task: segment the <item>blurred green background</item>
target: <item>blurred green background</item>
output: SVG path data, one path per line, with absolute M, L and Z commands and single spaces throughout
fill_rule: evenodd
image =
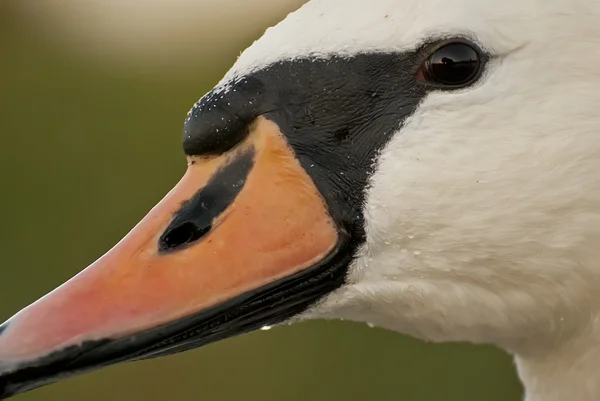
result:
M 193 103 L 216 83 L 240 52 L 272 24 L 302 2 L 297 0 L 222 0 L 221 7 L 210 7 L 208 0 L 161 2 L 157 0 L 0 0 L 0 176 L 2 223 L 0 234 L 0 321 L 68 279 L 115 244 L 170 189 L 185 170 L 185 160 L 180 149 L 180 134 L 184 117 Z M 450 344 L 430 345 L 401 335 L 346 322 L 310 322 L 242 336 L 176 356 L 116 366 L 27 393 L 17 398 L 23 401 L 111 400 L 115 401 L 202 400 L 220 401 L 381 400 L 427 401 L 432 400 L 519 400 L 521 389 L 508 356 L 492 347 Z

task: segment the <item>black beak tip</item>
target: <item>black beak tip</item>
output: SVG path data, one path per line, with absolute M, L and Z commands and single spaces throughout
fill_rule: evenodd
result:
M 9 388 L 9 384 L 8 381 L 4 378 L 0 376 L 0 400 L 1 400 L 7 399 L 16 394 Z

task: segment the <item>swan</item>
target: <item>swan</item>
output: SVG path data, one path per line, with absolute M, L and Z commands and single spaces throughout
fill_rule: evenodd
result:
M 170 193 L 114 248 L 66 283 L 11 317 L 0 328 L 0 398 L 6 398 L 74 375 L 112 364 L 172 354 L 271 325 L 310 319 L 343 319 L 367 323 L 434 342 L 457 341 L 493 344 L 513 354 L 527 401 L 590 401 L 600 398 L 600 114 L 597 109 L 600 102 L 600 2 L 595 0 L 312 0 L 274 27 L 246 50 L 218 85 L 191 108 L 183 127 L 183 148 L 189 162 L 186 174 Z

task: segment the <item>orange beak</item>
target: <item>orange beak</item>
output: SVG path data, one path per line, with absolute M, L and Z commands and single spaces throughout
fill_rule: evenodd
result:
M 336 274 L 349 261 L 340 251 L 346 241 L 346 235 L 335 224 L 322 197 L 309 175 L 304 171 L 277 125 L 262 117 L 254 122 L 246 139 L 231 150 L 219 156 L 202 158 L 191 157 L 186 174 L 173 190 L 114 248 L 65 284 L 18 313 L 0 327 L 0 398 L 4 398 L 72 375 L 122 361 L 146 358 L 176 352 L 280 322 L 302 311 L 321 296 L 340 284 L 344 274 Z

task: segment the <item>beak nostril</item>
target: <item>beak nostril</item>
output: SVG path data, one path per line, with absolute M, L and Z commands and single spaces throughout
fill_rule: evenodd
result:
M 169 230 L 162 236 L 159 245 L 161 251 L 169 251 L 174 250 L 184 245 L 196 241 L 201 238 L 209 232 L 211 228 L 210 226 L 200 228 L 193 222 L 187 221 Z
M 212 229 L 213 223 L 226 209 L 230 207 L 244 186 L 247 178 L 254 164 L 255 151 L 253 146 L 233 153 L 233 157 L 225 165 L 215 172 L 205 186 L 199 189 L 193 197 L 185 201 L 180 209 L 175 213 L 172 221 L 161 236 L 158 242 L 159 252 L 167 252 L 174 251 L 203 237 Z
M 8 325 L 7 321 L 6 323 L 5 323 L 1 325 L 0 326 L 0 334 L 1 336 L 3 332 L 7 329 Z

